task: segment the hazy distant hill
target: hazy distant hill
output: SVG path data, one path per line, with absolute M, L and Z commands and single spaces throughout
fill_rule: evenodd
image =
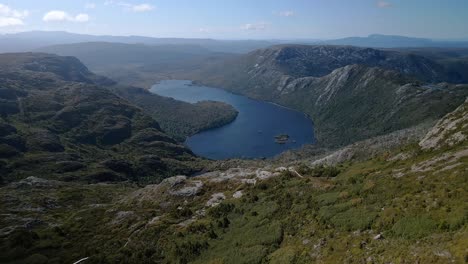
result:
M 213 52 L 209 50 L 197 45 L 186 44 L 182 45 L 158 45 L 132 44 L 103 42 L 83 42 L 85 43 L 66 44 L 50 46 L 38 49 L 38 51 L 65 56 L 75 56 L 88 66 L 95 67 L 99 67 L 105 65 L 117 64 L 138 63 L 140 64 L 145 63 L 147 64 L 166 63 L 172 64 L 181 60 L 189 60 L 194 57 L 205 56 Z
M 79 59 L 94 72 L 107 76 L 118 82 L 148 88 L 159 80 L 169 78 L 171 74 L 179 72 L 191 71 L 199 67 L 212 61 L 217 61 L 235 56 L 234 54 L 213 52 L 206 48 L 196 45 L 191 45 L 187 44 L 181 45 L 157 45 L 135 44 L 116 43 L 106 42 L 87 42 L 83 43 L 67 44 L 50 46 L 36 50 L 42 52 L 51 53 L 63 56 L 73 56 Z
M 138 36 L 98 36 L 94 35 L 78 34 L 60 31 L 32 31 L 12 34 L 0 35 L 0 52 L 18 52 L 29 51 L 51 45 L 79 43 L 84 42 L 111 42 L 131 44 L 164 45 L 196 45 L 215 52 L 243 53 L 274 44 L 276 42 L 259 40 L 223 40 L 187 38 L 158 38 Z
M 423 38 L 419 38 L 391 35 L 373 34 L 366 37 L 350 37 L 339 39 L 323 41 L 321 44 L 339 45 L 349 45 L 363 47 L 388 48 L 409 47 L 468 47 L 468 41 L 448 41 L 434 40 Z

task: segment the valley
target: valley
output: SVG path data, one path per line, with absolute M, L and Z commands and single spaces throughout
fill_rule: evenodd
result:
M 97 36 L 90 42 L 45 42 L 53 46 L 34 47 L 34 52 L 0 53 L 0 263 L 134 263 L 465 263 L 468 258 L 468 184 L 468 86 L 465 48 L 435 48 L 425 40 L 399 39 L 404 43 L 424 43 L 428 46 L 387 46 L 383 36 L 369 37 L 378 48 L 358 47 L 364 39 L 350 39 L 356 46 L 284 44 L 267 41 L 190 41 L 146 38 Z
M 242 96 L 232 94 L 219 89 L 194 85 L 189 81 L 182 81 L 173 80 L 169 81 L 163 81 L 153 86 L 150 90 L 159 95 L 191 103 L 196 103 L 203 100 L 220 101 L 233 106 L 239 113 L 234 121 L 224 126 L 214 129 L 207 130 L 187 138 L 185 143 L 194 153 L 203 157 L 215 159 L 244 158 L 262 158 L 275 156 L 289 149 L 296 149 L 306 144 L 313 144 L 314 140 L 312 120 L 308 119 L 305 115 L 299 112 L 265 102 L 253 100 Z M 282 133 L 288 133 L 292 139 L 289 144 L 276 144 L 274 136 Z

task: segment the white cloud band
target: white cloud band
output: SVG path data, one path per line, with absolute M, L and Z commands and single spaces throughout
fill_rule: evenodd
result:
M 58 10 L 52 10 L 48 12 L 43 16 L 43 21 L 48 22 L 66 22 L 64 21 L 73 22 L 77 22 L 81 23 L 90 21 L 89 20 L 89 16 L 90 15 L 81 13 L 74 16 L 73 16 L 64 11 Z
M 248 23 L 241 26 L 241 29 L 246 30 L 252 31 L 259 30 L 265 30 L 267 27 L 267 23 L 261 22 L 259 23 Z
M 25 10 L 19 10 L 13 9 L 6 5 L 2 4 L 0 4 L 0 27 L 19 26 L 24 25 L 24 23 L 23 19 L 27 17 L 29 15 L 29 11 Z

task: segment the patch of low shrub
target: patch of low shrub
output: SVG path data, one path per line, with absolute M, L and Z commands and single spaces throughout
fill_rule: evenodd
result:
M 417 216 L 415 217 L 405 217 L 397 221 L 392 228 L 392 234 L 396 236 L 405 238 L 410 239 L 416 239 L 424 237 L 431 234 L 437 227 L 437 223 L 430 218 L 423 216 Z

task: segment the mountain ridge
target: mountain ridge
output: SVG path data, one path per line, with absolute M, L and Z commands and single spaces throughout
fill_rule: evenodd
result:
M 0 157 L 7 160 L 1 163 L 0 170 L 4 172 L 3 181 L 7 182 L 25 178 L 33 173 L 43 173 L 45 178 L 69 181 L 87 181 L 92 182 L 133 180 L 139 182 L 156 182 L 178 173 L 192 173 L 201 169 L 202 160 L 194 155 L 190 150 L 165 133 L 161 127 L 150 114 L 112 91 L 119 90 L 124 91 L 133 88 L 117 84 L 110 79 L 93 74 L 75 57 L 64 57 L 42 53 L 0 54 L 0 78 L 2 82 L 0 89 L 1 122 L 0 127 Z M 170 127 L 185 129 L 177 134 L 181 140 L 192 133 L 213 125 L 218 126 L 235 118 L 236 112 L 232 107 L 224 104 L 193 105 L 172 100 L 170 104 L 182 108 L 168 117 L 175 120 Z M 178 118 L 187 110 L 199 115 L 204 112 L 210 113 L 214 109 L 218 109 L 215 113 L 183 119 Z M 168 99 L 154 95 L 148 95 L 153 108 L 157 110 L 157 103 Z M 230 116 L 221 116 L 225 111 Z
M 462 102 L 468 91 L 464 84 L 451 84 L 444 82 L 448 78 L 442 66 L 435 62 L 424 57 L 377 50 L 368 48 L 315 46 L 282 45 L 256 51 L 240 57 L 225 61 L 188 74 L 183 78 L 192 79 L 202 84 L 217 87 L 258 99 L 272 101 L 309 114 L 316 124 L 315 129 L 319 142 L 329 145 L 349 144 L 353 140 L 359 140 L 405 128 L 430 119 L 434 121 L 451 111 Z M 293 76 L 289 72 L 300 72 Z M 430 80 L 441 83 L 430 84 Z M 417 109 L 424 105 L 425 110 Z M 409 65 L 407 69 L 400 65 Z M 356 51 L 359 56 L 352 56 Z M 417 76 L 424 76 L 422 81 Z

